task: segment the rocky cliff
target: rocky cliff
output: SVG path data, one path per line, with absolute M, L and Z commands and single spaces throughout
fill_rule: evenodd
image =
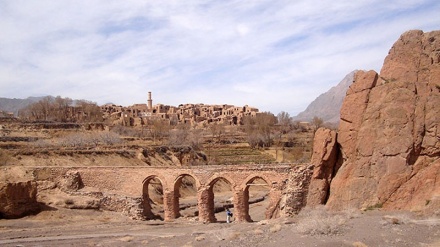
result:
M 338 83 L 338 85 L 333 87 L 328 91 L 324 93 L 317 97 L 314 101 L 310 103 L 306 110 L 300 113 L 294 117 L 294 120 L 306 121 L 310 121 L 316 116 L 322 118 L 326 122 L 338 123 L 340 118 L 340 111 L 342 104 L 344 98 L 347 90 L 352 83 L 354 78 L 354 74 L 358 71 L 355 70 L 346 75 L 342 81 Z
M 324 151 L 336 148 L 341 166 L 336 163 L 322 165 L 323 162 L 315 161 L 315 173 L 310 184 L 319 187 L 309 189 L 309 198 L 312 204 L 322 199 L 331 209 L 340 209 L 348 207 L 364 208 L 374 206 L 390 209 L 427 210 L 440 208 L 440 30 L 427 33 L 416 30 L 404 33 L 392 47 L 379 74 L 374 71 L 360 71 L 356 73 L 354 82 L 348 90 L 341 109 L 340 124 L 336 143 L 321 149 L 315 156 L 323 156 Z M 315 142 L 323 142 L 319 132 Z M 320 190 L 324 192 L 324 199 L 318 195 Z M 330 190 L 325 187 L 330 179 Z M 337 167 L 337 172 L 328 166 Z M 332 135 L 323 132 L 330 139 Z M 310 193 L 315 191 L 315 197 Z

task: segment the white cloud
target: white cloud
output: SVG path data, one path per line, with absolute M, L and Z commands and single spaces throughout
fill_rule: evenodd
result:
M 346 74 L 355 69 L 372 69 L 379 70 L 388 50 L 401 33 L 410 29 L 423 29 L 427 31 L 437 28 L 440 21 L 438 11 L 440 4 L 433 0 L 419 1 L 296 1 L 279 0 L 273 1 L 143 1 L 139 0 L 117 1 L 17 1 L 0 1 L 0 97 L 23 97 L 48 94 L 76 98 L 82 98 L 103 103 L 112 102 L 124 105 L 145 102 L 148 91 L 153 91 L 153 102 L 175 105 L 182 103 L 224 103 L 240 105 L 248 104 L 271 112 L 290 111 L 293 115 L 302 110 L 315 98 L 339 82 Z

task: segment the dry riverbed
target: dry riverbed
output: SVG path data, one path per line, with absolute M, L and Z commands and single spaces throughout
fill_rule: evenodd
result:
M 14 220 L 0 220 L 0 246 L 189 246 L 302 246 L 353 246 L 357 247 L 374 246 L 440 246 L 440 221 L 438 217 L 422 217 L 412 213 L 394 212 L 385 212 L 378 210 L 362 212 L 353 210 L 336 213 L 327 212 L 323 207 L 312 211 L 304 210 L 299 216 L 251 223 L 224 223 L 224 213 L 218 213 L 219 223 L 205 224 L 198 222 L 196 218 L 180 218 L 173 222 L 153 221 L 133 221 L 117 213 L 88 210 L 81 210 L 59 209 L 52 211 L 44 211 L 37 215 Z

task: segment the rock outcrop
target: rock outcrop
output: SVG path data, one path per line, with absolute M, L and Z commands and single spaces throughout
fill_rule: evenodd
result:
M 297 166 L 290 172 L 288 182 L 286 187 L 283 191 L 282 199 L 280 202 L 281 216 L 291 216 L 299 213 L 301 209 L 305 207 L 307 203 L 308 189 L 310 186 L 311 177 L 313 172 L 313 166 L 309 165 L 305 166 Z
M 76 171 L 68 171 L 57 181 L 57 185 L 61 190 L 66 191 L 76 191 L 84 187 L 84 185 L 81 178 L 80 173 Z
M 314 206 L 323 204 L 327 201 L 329 194 L 330 184 L 339 167 L 338 162 L 338 150 L 336 140 L 336 131 L 323 128 L 321 128 L 316 131 L 314 141 L 312 158 L 311 163 L 314 167 L 308 191 L 307 200 L 307 206 Z
M 6 183 L 0 183 L 0 218 L 4 218 L 9 219 L 19 218 L 31 214 L 36 213 L 40 211 L 40 206 L 37 200 L 37 183 L 29 181 L 28 182 Z
M 382 206 L 389 209 L 424 210 L 437 204 L 440 199 L 440 30 L 427 33 L 417 30 L 404 33 L 391 49 L 385 60 L 380 75 L 373 71 L 359 71 L 355 76 L 355 81 L 349 88 L 341 110 L 341 118 L 337 140 L 343 161 L 342 165 L 331 182 L 330 195 L 326 203 L 330 208 L 339 209 L 346 207 L 354 207 L 363 208 L 371 206 Z

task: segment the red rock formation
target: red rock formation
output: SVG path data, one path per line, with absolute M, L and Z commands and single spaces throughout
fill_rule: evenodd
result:
M 338 167 L 337 162 L 338 156 L 338 152 L 336 140 L 336 132 L 328 129 L 321 128 L 316 131 L 314 141 L 312 158 L 311 162 L 314 166 L 307 197 L 307 206 L 314 206 L 326 203 L 329 195 L 330 183 L 335 174 Z
M 35 182 L 27 181 L 29 182 L 5 183 L 0 183 L 0 218 L 5 218 L 9 219 L 18 218 L 40 211 L 40 207 L 36 200 L 37 190 L 37 186 Z
M 349 206 L 361 208 L 376 205 L 382 205 L 386 208 L 395 209 L 424 210 L 440 198 L 440 31 L 425 33 L 421 31 L 410 31 L 403 34 L 393 46 L 385 60 L 380 76 L 375 71 L 357 72 L 354 82 L 348 91 L 341 110 L 341 122 L 339 128 L 338 140 L 344 162 L 331 183 L 329 200 L 327 204 L 330 208 L 339 209 Z

